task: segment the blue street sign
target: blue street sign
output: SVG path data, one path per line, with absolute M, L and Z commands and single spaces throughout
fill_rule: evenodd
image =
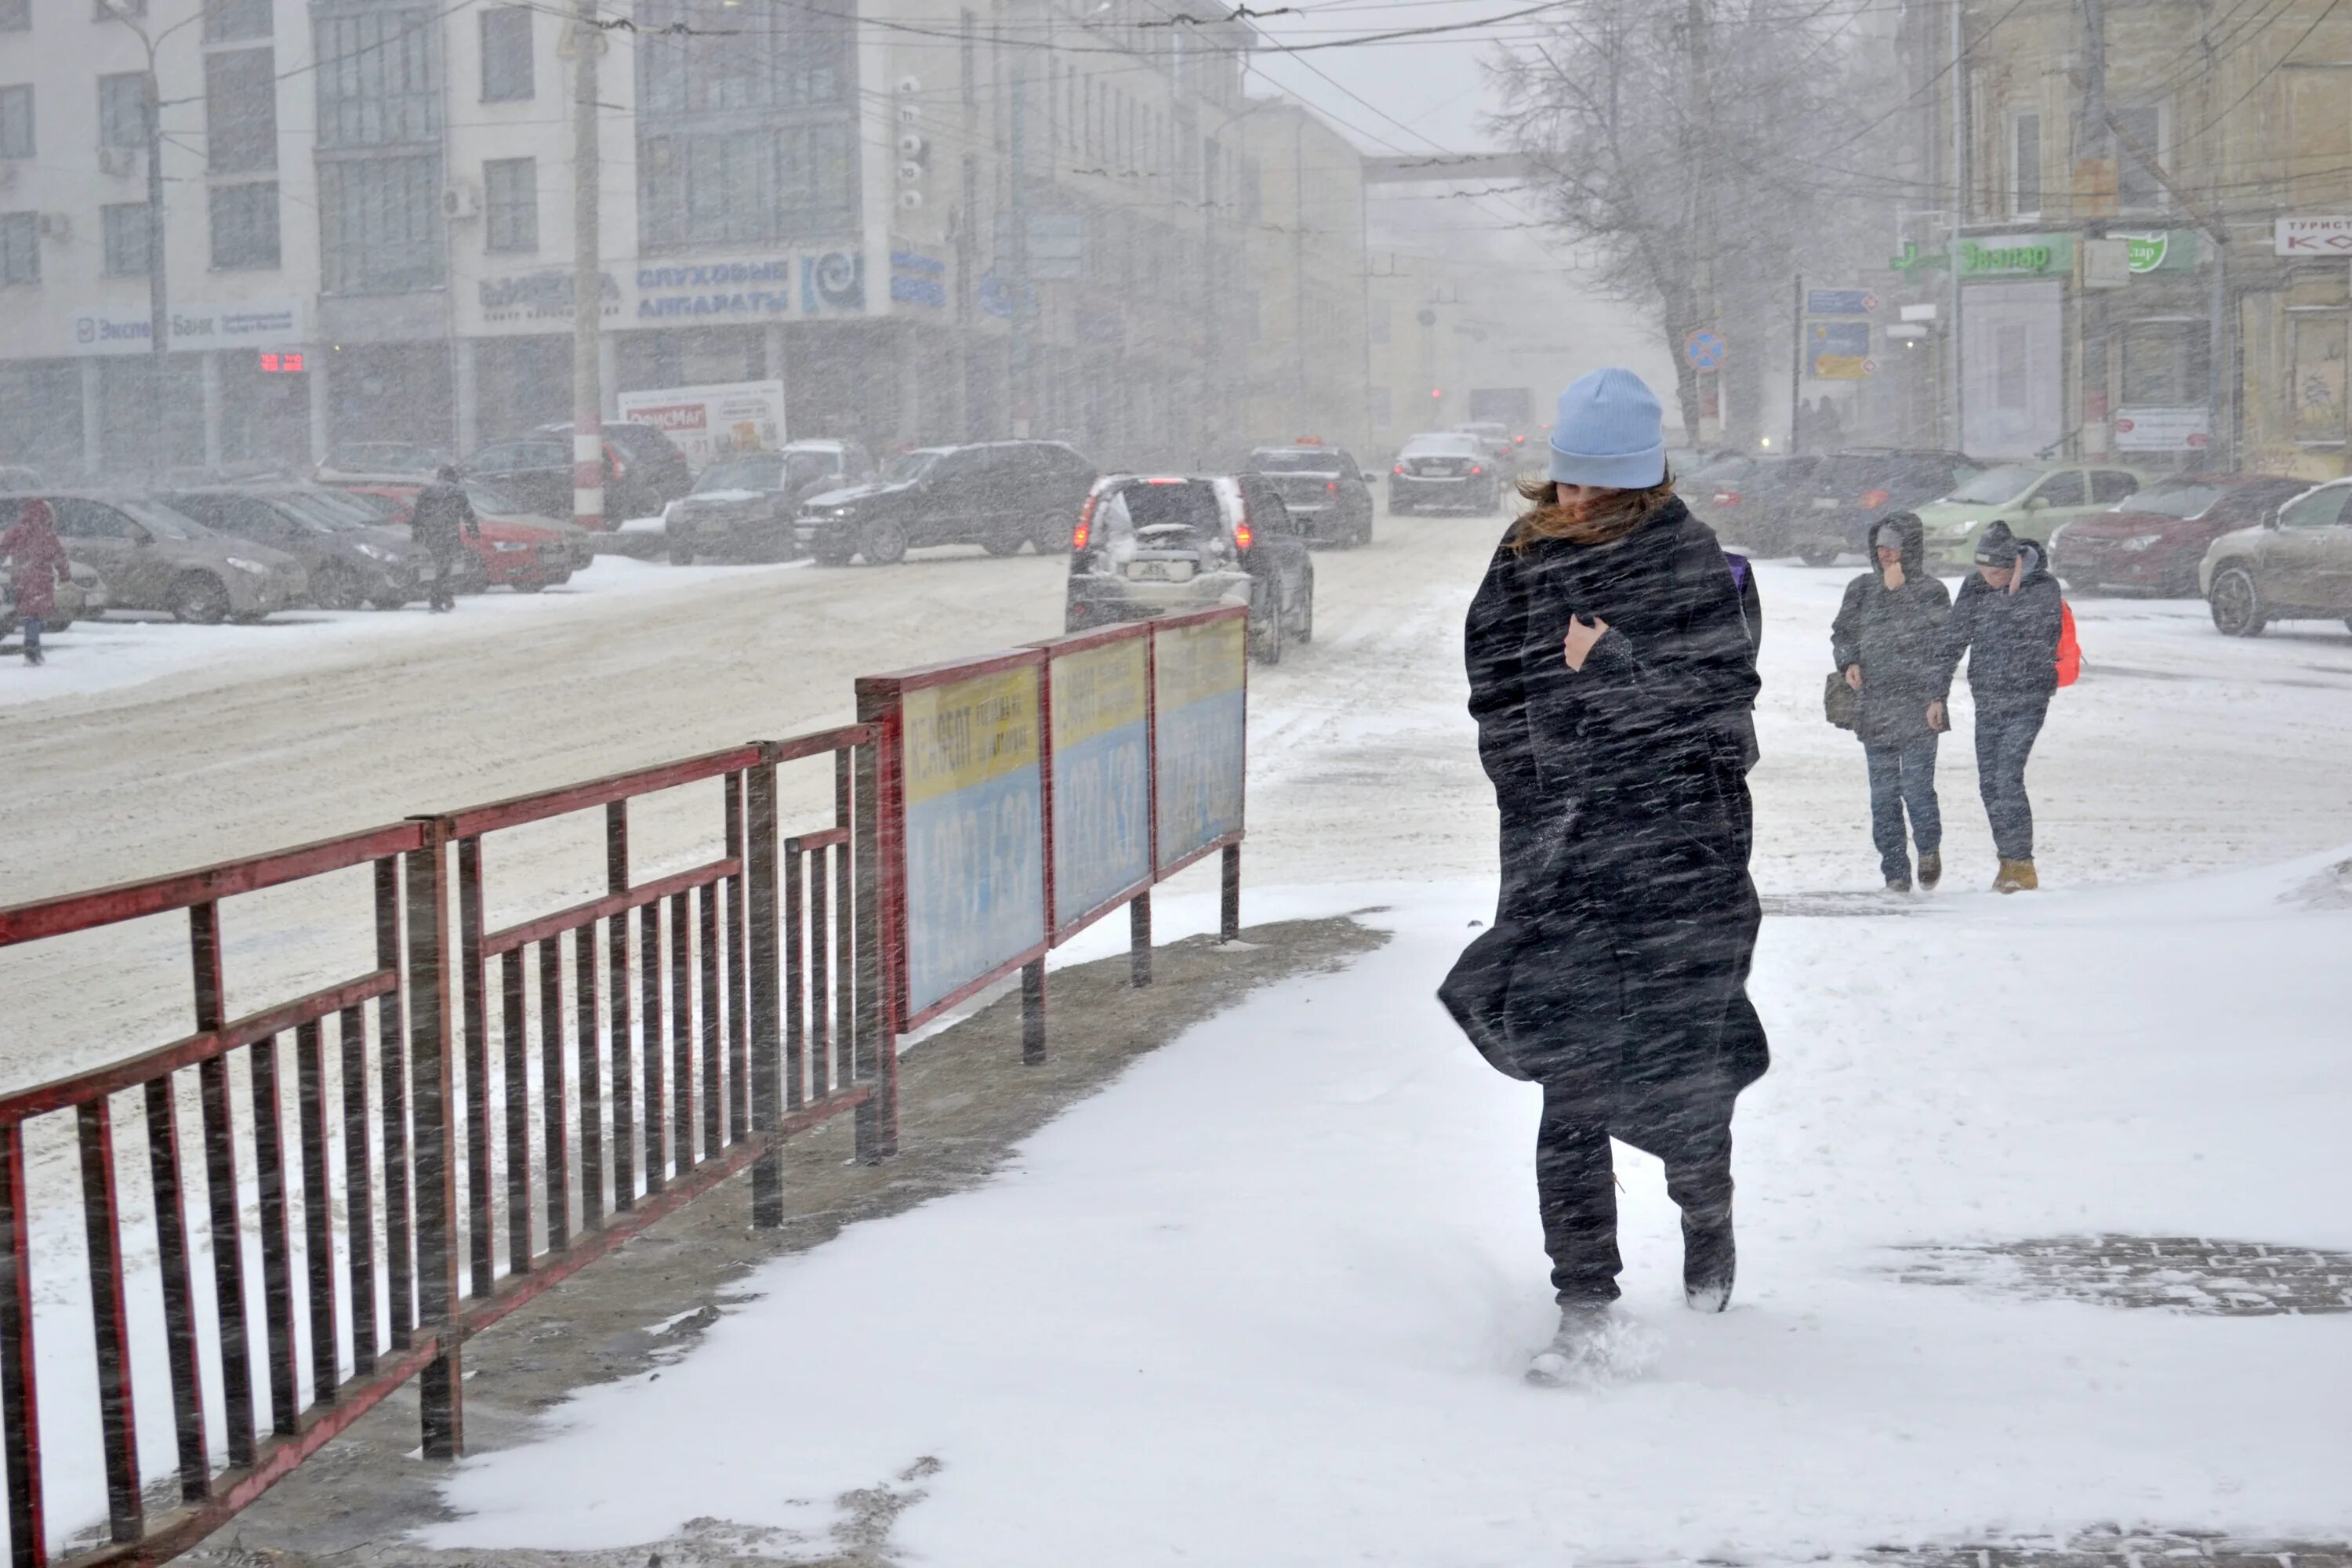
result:
M 1806 314 L 1817 316 L 1868 316 L 1880 303 L 1874 295 L 1864 289 L 1808 289 L 1806 297 Z
M 1727 351 L 1726 341 L 1715 331 L 1700 330 L 1691 332 L 1684 341 L 1683 353 L 1687 363 L 1696 369 L 1705 371 L 1717 369 L 1723 363 Z

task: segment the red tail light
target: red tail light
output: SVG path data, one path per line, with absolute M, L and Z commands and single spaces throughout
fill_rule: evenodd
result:
M 1474 465 L 1470 472 L 1474 477 L 1483 475 L 1483 466 L 1479 465 Z
M 1234 528 L 1234 539 L 1236 550 L 1245 552 L 1252 547 L 1253 533 L 1245 514 L 1236 519 Z
M 1338 489 L 1338 486 L 1335 479 L 1332 481 L 1327 481 L 1327 492 L 1336 493 Z
M 1859 505 L 1865 510 L 1874 510 L 1886 504 L 1891 499 L 1890 492 L 1883 489 L 1874 489 L 1864 492 L 1860 499 Z
M 1072 551 L 1084 552 L 1088 546 L 1092 519 L 1095 513 L 1098 497 L 1090 493 L 1083 506 L 1081 515 L 1075 528 L 1072 539 Z
M 1524 446 L 1526 438 L 1523 433 L 1513 437 L 1513 441 L 1514 445 Z
M 608 473 L 611 479 L 617 481 L 625 474 L 625 464 L 619 451 L 609 443 L 604 443 L 604 449 Z
M 1741 494 L 1736 490 L 1717 490 L 1714 498 L 1714 503 L 1719 506 L 1736 506 L 1741 503 Z
M 1406 471 L 1404 466 L 1400 462 L 1394 466 L 1392 472 L 1397 475 L 1404 475 Z

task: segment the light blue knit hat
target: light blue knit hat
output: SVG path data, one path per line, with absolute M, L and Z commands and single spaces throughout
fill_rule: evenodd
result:
M 1549 478 L 1557 482 L 1611 489 L 1643 489 L 1658 485 L 1664 477 L 1665 462 L 1661 405 L 1656 396 L 1633 371 L 1612 366 L 1593 372 L 1577 380 L 1559 398 L 1549 441 Z

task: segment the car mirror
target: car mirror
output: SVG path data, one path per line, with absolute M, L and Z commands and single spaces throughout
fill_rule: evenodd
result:
M 2024 510 L 2029 512 L 2047 510 L 2050 504 L 2046 497 L 2037 495 L 2028 499 L 2024 505 Z

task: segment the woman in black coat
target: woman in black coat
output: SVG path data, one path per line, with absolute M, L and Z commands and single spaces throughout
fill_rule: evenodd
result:
M 1530 1369 L 1531 1379 L 1554 1383 L 1605 1358 L 1609 1306 L 1619 1294 L 1611 1136 L 1661 1157 L 1684 1223 L 1685 1300 L 1698 1310 L 1721 1310 L 1734 1278 L 1729 1125 L 1735 1096 L 1766 1069 L 1767 1043 L 1744 991 L 1760 913 L 1748 870 L 1753 823 L 1744 772 L 1755 754 L 1751 710 L 1759 682 L 1739 588 L 1712 533 L 1672 494 L 1654 398 L 1630 371 L 1589 375 L 1563 395 L 1552 438 L 1550 480 L 1529 487 L 1535 508 L 1513 524 L 1475 598 L 1465 633 L 1472 709 L 1501 816 L 1503 878 L 1496 921 L 1461 957 L 1440 997 L 1492 1064 L 1544 1089 L 1537 1164 L 1539 1205 L 1562 1319 L 1559 1335 Z
M 1938 730 L 1929 717 L 1949 681 L 1942 653 L 1952 598 L 1943 583 L 1924 567 L 1924 526 L 1913 512 L 1894 512 L 1872 528 L 1873 569 L 1850 582 L 1832 627 L 1832 659 L 1855 695 L 1855 732 L 1865 749 L 1874 837 L 1887 889 L 1906 893 L 1914 884 L 1910 846 L 1916 843 L 1918 883 L 1930 889 L 1940 880 L 1940 809 L 1935 787 Z

